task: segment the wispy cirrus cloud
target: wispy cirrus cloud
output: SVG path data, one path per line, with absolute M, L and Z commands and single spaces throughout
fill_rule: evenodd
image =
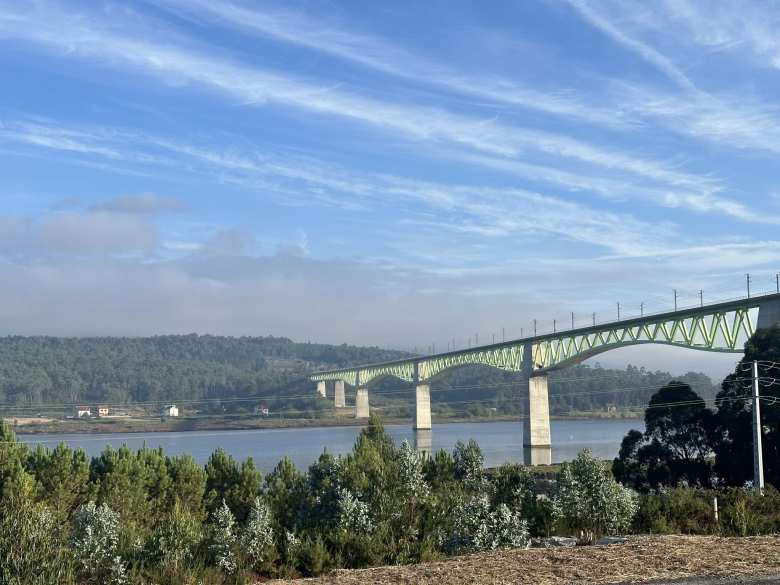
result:
M 129 67 L 159 78 L 166 83 L 174 81 L 196 84 L 248 103 L 260 105 L 270 103 L 302 110 L 311 114 L 346 118 L 403 136 L 409 140 L 427 143 L 437 147 L 457 147 L 507 159 L 532 155 L 554 161 L 570 161 L 591 165 L 601 172 L 622 172 L 695 194 L 674 194 L 675 205 L 695 210 L 722 213 L 747 221 L 766 221 L 761 214 L 745 211 L 743 205 L 717 195 L 720 188 L 713 179 L 679 170 L 676 165 L 595 145 L 562 134 L 510 125 L 450 112 L 440 108 L 382 101 L 331 87 L 324 87 L 289 76 L 267 71 L 203 53 L 195 49 L 151 41 L 138 34 L 132 36 L 109 29 L 99 21 L 85 16 L 48 12 L 45 17 L 16 8 L 0 15 L 0 37 L 23 39 L 53 49 L 67 51 L 68 57 L 77 56 L 112 66 Z M 79 148 L 66 134 L 48 134 L 33 139 L 57 141 L 56 146 L 72 150 Z
M 62 129 L 55 127 L 53 133 L 65 132 L 90 152 L 99 152 L 104 145 L 109 152 L 128 152 L 126 164 L 154 164 L 157 154 L 164 153 L 165 169 L 173 169 L 180 174 L 184 168 L 265 193 L 276 191 L 285 196 L 342 208 L 351 204 L 351 210 L 380 209 L 403 200 L 423 206 L 412 213 L 422 216 L 429 212 L 451 214 L 451 224 L 470 226 L 471 233 L 490 237 L 529 236 L 533 234 L 544 234 L 625 254 L 648 252 L 674 233 L 671 227 L 640 221 L 628 215 L 593 208 L 556 197 L 524 189 L 434 182 L 381 173 L 360 172 L 324 162 L 311 157 L 281 157 L 265 153 L 216 151 L 163 138 L 107 129 L 92 128 L 84 132 L 78 142 L 79 130 L 72 128 Z M 39 122 L 25 129 L 29 132 L 47 133 L 46 127 Z M 31 144 L 57 149 L 57 144 L 30 139 Z M 19 140 L 22 133 L 18 130 L 9 135 Z
M 619 110 L 585 102 L 572 89 L 544 92 L 507 78 L 466 74 L 407 51 L 379 37 L 350 31 L 341 26 L 330 26 L 320 18 L 312 19 L 300 11 L 271 9 L 218 0 L 213 1 L 197 0 L 186 2 L 179 0 L 166 0 L 163 4 L 211 23 L 216 22 L 237 30 L 262 36 L 329 55 L 371 70 L 499 104 L 506 104 L 544 113 L 615 128 L 634 126 L 636 122 L 622 116 Z
M 588 2 L 584 0 L 568 0 L 570 5 L 589 23 L 600 30 L 617 43 L 622 45 L 639 56 L 681 87 L 688 90 L 696 90 L 695 86 L 686 73 L 668 57 L 649 44 L 633 36 L 620 27 L 610 15 L 616 14 L 611 4 L 608 9 L 605 4 L 601 3 Z M 652 6 L 635 4 L 631 7 L 636 11 L 652 11 Z
M 663 10 L 655 11 L 653 18 L 645 21 L 646 27 L 672 34 L 683 44 L 696 44 L 710 51 L 738 54 L 747 57 L 752 63 L 761 67 L 780 69 L 780 39 L 777 32 L 780 27 L 780 6 L 776 1 L 760 2 L 747 2 L 700 0 L 694 2 L 687 0 L 664 0 Z

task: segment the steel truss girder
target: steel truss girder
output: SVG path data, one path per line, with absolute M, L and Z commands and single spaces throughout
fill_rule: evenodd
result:
M 780 295 L 770 295 L 762 299 L 754 298 L 605 324 L 598 326 L 523 339 L 417 358 L 316 373 L 309 377 L 311 381 L 343 380 L 352 385 L 363 385 L 385 376 L 393 376 L 407 382 L 416 382 L 428 380 L 449 369 L 467 365 L 486 365 L 507 371 L 532 373 L 553 370 L 577 363 L 600 353 L 620 347 L 648 343 L 664 344 L 707 351 L 740 353 L 745 342 L 757 328 L 759 307 L 766 303 L 780 303 Z M 531 363 L 524 363 L 529 356 Z
M 743 344 L 755 331 L 758 310 L 754 308 L 739 308 L 732 311 L 717 311 L 712 313 L 683 316 L 674 319 L 650 320 L 641 324 L 627 326 L 617 323 L 603 329 L 581 334 L 575 332 L 533 343 L 533 356 L 534 370 L 547 370 L 582 361 L 599 353 L 619 347 L 645 343 L 657 343 L 715 352 L 740 352 Z

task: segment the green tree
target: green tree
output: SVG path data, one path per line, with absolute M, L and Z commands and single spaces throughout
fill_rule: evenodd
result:
M 618 457 L 613 461 L 613 473 L 618 480 L 637 489 L 646 490 L 662 485 L 692 484 L 706 486 L 710 485 L 712 473 L 711 461 L 714 423 L 713 413 L 705 407 L 705 402 L 688 385 L 681 382 L 673 381 L 653 394 L 645 413 L 645 434 L 631 430 L 623 440 Z
M 48 508 L 34 499 L 36 489 L 34 479 L 30 475 L 21 471 L 12 477 L 7 485 L 8 491 L 0 500 L 0 583 L 11 585 L 67 585 L 73 582 L 74 573 L 72 561 L 65 545 L 62 526 Z
M 780 379 L 780 323 L 758 331 L 745 344 L 745 354 L 733 373 L 726 378 L 717 397 L 719 402 L 716 418 L 717 423 L 715 448 L 716 456 L 716 474 L 729 484 L 741 486 L 747 481 L 753 481 L 753 450 L 751 368 L 753 360 L 761 361 L 759 371 L 762 424 L 764 428 L 763 441 L 765 482 L 780 487 L 780 385 L 772 381 Z
M 86 454 L 83 450 L 72 450 L 63 443 L 51 450 L 39 445 L 28 457 L 27 466 L 28 471 L 33 474 L 39 484 L 41 497 L 59 522 L 67 522 L 74 511 L 91 498 L 91 488 L 89 470 L 89 464 Z
M 261 473 L 255 468 L 252 458 L 247 459 L 240 464 L 220 447 L 210 457 L 205 467 L 206 475 L 206 489 L 205 498 L 207 510 L 213 514 L 220 508 L 223 502 L 227 504 L 239 522 L 244 522 L 256 498 L 260 493 L 262 482 Z

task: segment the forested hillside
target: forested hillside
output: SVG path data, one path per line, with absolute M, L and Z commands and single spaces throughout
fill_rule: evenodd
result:
M 407 354 L 377 348 L 293 342 L 289 339 L 276 337 L 231 337 L 187 335 L 144 338 L 84 338 L 12 337 L 0 338 L 0 403 L 26 405 L 101 401 L 117 404 L 189 399 L 241 397 L 263 395 L 283 390 L 312 370 L 396 359 Z
M 294 342 L 283 337 L 229 337 L 188 335 L 144 338 L 83 338 L 12 337 L 0 338 L 0 408 L 21 415 L 37 410 L 52 412 L 52 405 L 108 403 L 114 405 L 147 405 L 151 411 L 166 400 L 190 403 L 189 411 L 231 413 L 251 412 L 260 403 L 276 411 L 321 410 L 329 405 L 314 398 L 314 386 L 303 377 L 311 371 L 408 357 L 404 353 L 376 348 Z M 669 373 L 647 371 L 630 366 L 624 370 L 611 370 L 582 365 L 550 374 L 551 411 L 555 414 L 619 411 L 644 407 L 652 393 L 673 378 Z M 522 414 L 517 374 L 504 372 L 487 367 L 471 367 L 445 372 L 432 383 L 434 411 L 440 415 Z M 393 378 L 378 382 L 371 392 L 372 405 L 384 410 L 384 415 L 411 415 L 413 391 L 411 385 Z M 707 399 L 713 397 L 715 390 L 709 377 L 691 373 L 678 377 Z

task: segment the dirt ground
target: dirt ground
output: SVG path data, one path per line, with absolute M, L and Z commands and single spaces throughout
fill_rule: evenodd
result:
M 288 584 L 293 583 L 350 585 L 379 584 L 467 584 L 472 585 L 497 584 L 537 585 L 632 583 L 662 579 L 674 579 L 697 576 L 728 576 L 780 574 L 780 536 L 735 538 L 677 536 L 631 537 L 627 544 L 554 549 L 508 550 L 455 557 L 444 561 L 399 567 L 383 567 L 360 570 L 343 570 L 315 579 L 275 582 Z

